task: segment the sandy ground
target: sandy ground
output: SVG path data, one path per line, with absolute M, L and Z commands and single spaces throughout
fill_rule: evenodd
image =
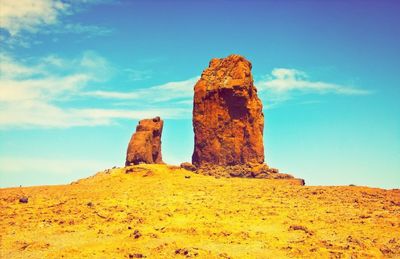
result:
M 132 167 L 133 172 L 125 173 L 126 168 L 114 169 L 68 185 L 0 189 L 0 237 L 0 258 L 161 258 L 184 257 L 217 258 L 284 258 L 288 257 L 317 258 L 367 258 L 400 257 L 400 191 L 358 187 L 333 187 L 299 186 L 289 180 L 279 180 L 220 178 L 198 175 L 182 169 L 160 165 L 142 165 Z M 28 204 L 18 202 L 23 195 L 29 198 Z

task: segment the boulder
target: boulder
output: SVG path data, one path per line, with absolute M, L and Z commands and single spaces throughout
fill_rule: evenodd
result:
M 160 119 L 160 117 L 156 117 L 152 119 L 144 119 L 140 121 L 136 128 L 136 132 L 132 136 L 128 146 L 125 165 L 136 165 L 141 163 L 152 164 L 159 164 L 163 163 L 162 159 L 161 148 L 161 140 L 163 125 L 163 120 Z
M 240 55 L 231 55 L 225 58 L 211 60 L 208 68 L 204 70 L 199 80 L 194 87 L 193 125 L 194 129 L 195 139 L 194 151 L 192 157 L 192 163 L 197 167 L 203 167 L 208 164 L 213 165 L 225 166 L 242 165 L 248 163 L 255 163 L 262 164 L 264 161 L 264 150 L 263 139 L 264 117 L 262 109 L 262 104 L 257 95 L 257 90 L 253 83 L 251 71 L 252 66 L 250 62 Z

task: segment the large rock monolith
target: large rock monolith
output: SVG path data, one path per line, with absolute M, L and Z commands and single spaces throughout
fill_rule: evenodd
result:
M 160 117 L 156 117 L 152 119 L 144 119 L 140 121 L 136 128 L 136 132 L 132 136 L 128 146 L 125 165 L 136 165 L 141 163 L 152 164 L 158 164 L 163 163 L 162 159 L 161 148 L 161 139 L 163 127 L 163 120 L 160 119 Z
M 264 149 L 263 140 L 264 118 L 261 101 L 258 97 L 256 88 L 253 83 L 251 71 L 252 66 L 250 62 L 240 55 L 231 55 L 225 58 L 211 60 L 208 67 L 203 72 L 194 89 L 193 123 L 195 138 L 194 151 L 192 157 L 193 170 L 200 174 L 218 177 L 234 177 L 280 179 L 290 179 L 297 184 L 304 185 L 304 179 L 294 179 L 292 175 L 279 173 L 277 169 L 271 168 L 264 162 Z M 181 168 L 187 167 L 186 163 Z
M 193 123 L 195 138 L 194 152 L 192 158 L 192 163 L 198 167 L 203 167 L 211 165 L 226 166 L 241 165 L 250 163 L 261 164 L 264 162 L 264 150 L 263 139 L 264 117 L 262 109 L 262 103 L 257 95 L 257 90 L 253 83 L 251 71 L 252 66 L 250 62 L 240 55 L 231 55 L 225 58 L 211 60 L 208 68 L 204 70 L 194 89 Z

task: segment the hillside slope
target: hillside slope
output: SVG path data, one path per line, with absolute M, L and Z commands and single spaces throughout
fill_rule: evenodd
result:
M 295 185 L 297 181 L 230 178 L 217 178 L 195 174 L 188 171 L 164 165 L 141 165 L 132 167 L 112 169 L 68 185 L 0 189 L 0 233 L 1 237 L 0 252 L 1 258 L 137 258 L 143 256 L 150 258 L 193 257 L 216 258 L 271 258 L 294 257 L 314 258 L 329 257 L 337 258 L 378 257 L 400 257 L 400 191 L 358 187 L 324 187 Z M 28 204 L 18 202 L 23 195 L 29 198 Z

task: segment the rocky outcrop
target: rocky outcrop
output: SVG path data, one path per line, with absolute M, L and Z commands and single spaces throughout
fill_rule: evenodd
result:
M 270 168 L 265 164 L 244 164 L 242 165 L 222 166 L 214 165 L 210 165 L 204 166 L 196 170 L 196 173 L 204 175 L 219 177 L 232 178 L 236 177 L 245 178 L 270 179 L 291 179 L 298 182 L 299 185 L 304 185 L 304 180 L 295 178 L 291 174 L 279 173 L 279 170 L 274 168 Z
M 250 62 L 240 55 L 232 55 L 225 58 L 211 60 L 208 68 L 204 70 L 199 80 L 194 87 L 193 125 L 194 126 L 195 142 L 194 152 L 192 158 L 192 163 L 197 167 L 202 167 L 210 165 L 229 166 L 250 163 L 255 163 L 262 164 L 264 160 L 263 131 L 264 125 L 264 116 L 262 110 L 262 104 L 257 95 L 257 90 L 253 83 L 251 71 L 252 66 Z
M 294 179 L 293 175 L 279 173 L 278 169 L 270 168 L 264 162 L 264 149 L 263 140 L 264 118 L 261 101 L 258 97 L 256 88 L 253 83 L 251 71 L 252 66 L 250 62 L 240 55 L 231 55 L 225 58 L 211 60 L 208 68 L 204 70 L 194 89 L 193 123 L 195 138 L 194 151 L 192 157 L 192 162 L 194 166 L 189 168 L 201 174 L 219 177 L 238 177 L 272 179 L 292 179 L 299 182 L 299 184 L 305 184 L 303 179 Z M 186 163 L 182 168 L 189 167 Z
M 161 139 L 163 126 L 163 122 L 160 117 L 156 117 L 152 119 L 144 119 L 140 121 L 136 128 L 136 132 L 132 136 L 128 146 L 125 165 L 136 165 L 141 163 L 154 164 L 158 164 L 163 163 L 162 159 L 161 150 Z
M 180 168 L 181 168 L 185 169 L 189 171 L 193 171 L 193 172 L 197 170 L 197 169 L 193 164 L 186 162 L 180 164 Z

